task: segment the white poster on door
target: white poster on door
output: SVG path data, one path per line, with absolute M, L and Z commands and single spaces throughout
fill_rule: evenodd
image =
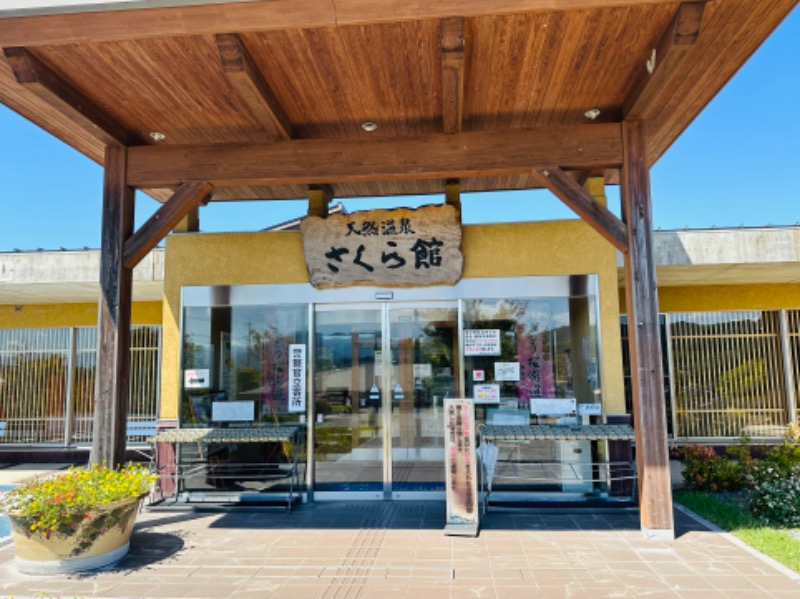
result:
M 496 329 L 464 329 L 464 356 L 497 356 L 501 355 L 500 330 Z
M 494 365 L 494 379 L 497 381 L 503 381 L 518 382 L 520 379 L 520 364 L 517 362 L 496 362 Z
M 500 400 L 500 386 L 492 384 L 483 384 L 479 385 L 474 385 L 474 400 L 476 404 L 498 404 Z
M 289 383 L 288 388 L 289 394 L 288 411 L 295 413 L 304 413 L 306 410 L 306 346 L 303 344 L 289 344 Z

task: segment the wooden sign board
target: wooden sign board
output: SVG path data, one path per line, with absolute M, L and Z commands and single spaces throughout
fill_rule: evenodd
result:
M 326 218 L 311 216 L 304 218 L 301 223 L 304 252 L 311 284 L 318 288 L 358 285 L 400 286 L 405 287 L 455 284 L 461 277 L 463 269 L 460 214 L 452 205 L 432 205 L 414 209 L 375 210 L 344 214 L 333 214 Z

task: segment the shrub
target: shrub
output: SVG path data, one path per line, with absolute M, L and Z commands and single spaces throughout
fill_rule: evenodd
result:
M 750 494 L 750 510 L 758 518 L 773 526 L 792 528 L 800 526 L 800 466 L 796 465 L 786 473 L 781 472 L 774 468 L 765 468 L 762 472 L 763 479 L 757 483 Z
M 748 451 L 746 460 L 733 460 L 726 456 L 719 456 L 713 448 L 700 445 L 691 445 L 682 449 L 681 456 L 684 460 L 683 479 L 686 488 L 702 491 L 719 492 L 727 492 L 740 490 L 745 486 L 747 474 L 752 467 L 752 462 Z

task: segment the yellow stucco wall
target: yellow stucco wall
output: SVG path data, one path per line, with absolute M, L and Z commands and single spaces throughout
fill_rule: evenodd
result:
M 624 405 L 615 253 L 612 246 L 582 222 L 576 221 L 463 226 L 464 278 L 471 278 L 579 274 L 598 274 L 602 349 L 602 381 L 605 406 L 608 413 L 624 412 Z M 181 286 L 292 283 L 304 283 L 308 281 L 300 234 L 295 232 L 267 233 L 213 234 L 185 234 L 169 236 L 166 243 L 163 318 L 163 348 L 161 410 L 161 418 L 177 418 L 180 391 L 179 336 Z
M 19 306 L 9 305 L 0 305 L 0 329 L 65 327 L 72 326 L 97 326 L 97 303 L 62 303 L 60 304 L 28 304 Z M 154 302 L 137 302 L 132 305 L 132 325 L 161 325 L 162 313 L 162 302 Z
M 800 308 L 800 284 L 768 284 L 761 283 L 746 285 L 683 286 L 669 287 L 658 287 L 659 312 L 725 311 L 730 310 L 771 310 Z M 625 293 L 623 288 L 619 290 L 620 296 L 620 309 L 623 314 L 625 310 Z

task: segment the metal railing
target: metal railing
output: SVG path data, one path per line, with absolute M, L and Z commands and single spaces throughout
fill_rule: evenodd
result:
M 97 327 L 72 327 L 66 328 L 18 329 L 0 330 L 0 421 L 5 422 L 4 433 L 0 438 L 0 445 L 89 445 L 92 441 L 97 335 Z M 129 410 L 129 420 L 153 420 L 158 416 L 161 331 L 161 326 L 138 326 L 131 329 L 131 360 Z
M 714 440 L 748 437 L 782 438 L 788 423 L 800 421 L 800 407 L 797 399 L 800 392 L 800 310 L 757 310 L 678 313 L 662 314 L 662 347 L 665 351 L 665 386 L 672 438 L 676 440 Z M 627 335 L 624 316 L 622 321 L 623 343 Z M 629 364 L 623 351 L 627 377 Z

